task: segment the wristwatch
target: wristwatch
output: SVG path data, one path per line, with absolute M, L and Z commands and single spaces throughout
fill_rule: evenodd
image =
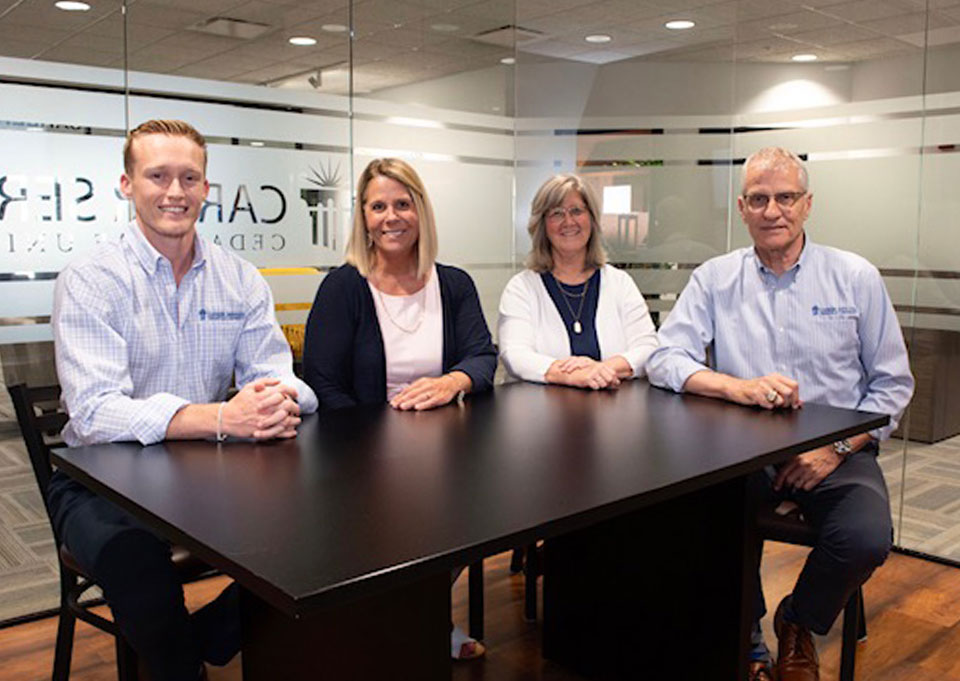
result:
M 833 443 L 834 452 L 842 459 L 844 459 L 853 452 L 853 447 L 849 439 L 845 438 Z

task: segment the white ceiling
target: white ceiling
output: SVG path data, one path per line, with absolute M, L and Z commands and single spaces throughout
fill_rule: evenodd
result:
M 533 39 L 517 41 L 517 62 L 558 58 L 596 64 L 627 60 L 783 62 L 798 52 L 812 52 L 827 62 L 850 62 L 918 51 L 925 46 L 960 42 L 960 0 L 357 0 L 353 6 L 354 41 L 352 52 L 355 88 L 361 93 L 500 64 L 499 59 L 516 54 L 510 39 L 507 45 L 486 44 L 475 38 L 478 34 L 513 25 L 535 33 Z M 350 24 L 351 17 L 347 0 L 128 0 L 126 65 L 129 69 L 248 83 L 306 87 L 307 78 L 321 70 L 320 90 L 345 93 L 351 53 L 348 34 L 323 31 L 323 24 Z M 0 0 L 0 55 L 112 67 L 124 67 L 122 3 L 117 0 L 90 0 L 89 12 L 64 12 L 53 7 L 53 0 Z M 245 39 L 202 33 L 190 28 L 218 16 L 265 25 L 257 38 Z M 692 19 L 697 27 L 687 31 L 668 31 L 662 24 L 676 18 Z M 291 46 L 286 39 L 299 34 L 317 38 L 316 46 Z M 612 41 L 601 45 L 586 43 L 584 36 L 597 33 L 611 35 Z

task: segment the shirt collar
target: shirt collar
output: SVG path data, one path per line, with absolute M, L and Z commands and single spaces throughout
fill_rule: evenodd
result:
M 811 242 L 805 230 L 803 234 L 804 243 L 798 260 L 790 267 L 784 273 L 790 272 L 795 270 L 798 272 L 802 270 L 804 265 L 808 260 L 808 253 L 813 250 Z M 748 249 L 749 254 L 754 260 L 760 274 L 767 274 L 774 275 L 773 271 L 765 265 L 763 263 L 757 254 L 754 246 Z
M 156 275 L 161 263 L 167 259 L 149 243 L 135 218 L 128 223 L 125 231 L 122 236 L 131 249 L 134 255 L 145 271 L 151 275 Z M 204 244 L 198 233 L 194 236 L 194 259 L 190 269 L 195 269 L 204 265 L 206 257 Z

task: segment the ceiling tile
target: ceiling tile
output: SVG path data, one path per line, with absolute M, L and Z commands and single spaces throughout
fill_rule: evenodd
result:
M 812 46 L 832 46 L 840 43 L 883 38 L 872 31 L 848 24 L 830 28 L 792 34 L 791 38 Z
M 821 9 L 824 13 L 858 23 L 868 22 L 889 17 L 912 13 L 916 9 L 902 0 L 856 0 L 836 5 L 832 5 Z

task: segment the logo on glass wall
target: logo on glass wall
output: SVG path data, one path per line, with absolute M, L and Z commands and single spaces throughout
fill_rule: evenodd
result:
M 311 219 L 312 244 L 334 250 L 338 248 L 338 236 L 341 232 L 341 225 L 346 213 L 343 206 L 339 205 L 339 194 L 345 188 L 341 185 L 340 162 L 334 163 L 332 159 L 327 159 L 326 163 L 320 162 L 317 167 L 309 167 L 310 173 L 306 179 L 312 186 L 308 188 L 302 188 L 300 192 L 301 199 L 306 202 Z

